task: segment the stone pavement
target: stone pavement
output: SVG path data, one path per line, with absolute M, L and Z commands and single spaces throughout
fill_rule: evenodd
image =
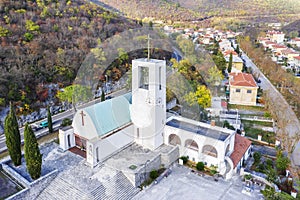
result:
M 254 188 L 254 191 L 247 194 L 241 193 L 243 192 L 244 184 L 239 176 L 234 176 L 231 181 L 227 181 L 220 179 L 216 182 L 213 178 L 209 176 L 201 177 L 191 172 L 191 170 L 183 166 L 176 166 L 172 168 L 172 173 L 166 178 L 157 184 L 151 187 L 147 188 L 138 194 L 132 199 L 137 200 L 158 200 L 156 199 L 165 200 L 180 200 L 184 199 L 195 200 L 203 199 L 208 200 L 214 200 L 219 199 L 228 200 L 226 199 L 235 200 L 241 200 L 264 199 L 260 192 L 260 188 Z

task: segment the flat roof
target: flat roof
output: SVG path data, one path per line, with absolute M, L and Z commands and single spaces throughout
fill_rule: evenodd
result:
M 165 124 L 167 125 L 176 128 L 191 132 L 208 137 L 222 141 L 224 141 L 232 134 L 225 132 L 226 128 L 224 131 L 219 130 L 222 128 L 218 127 L 218 129 L 213 126 L 210 127 L 212 128 L 207 127 L 211 125 L 206 126 L 201 126 L 200 124 L 188 123 L 190 122 L 182 121 L 174 118 L 172 119 Z

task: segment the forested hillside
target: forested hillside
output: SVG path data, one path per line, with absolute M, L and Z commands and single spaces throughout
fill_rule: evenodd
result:
M 194 20 L 202 16 L 235 16 L 233 17 L 242 16 L 271 15 L 300 14 L 300 0 L 150 0 L 125 0 L 121 1 L 117 0 L 101 0 L 111 6 L 116 8 L 125 13 L 130 17 L 138 18 L 151 17 L 158 19 L 171 19 L 177 21 Z
M 1 0 L 0 5 L 0 99 L 7 101 L 19 101 L 28 105 L 37 100 L 43 101 L 43 84 L 48 83 L 58 83 L 64 86 L 69 84 L 73 81 L 80 66 L 85 57 L 90 51 L 90 49 L 96 47 L 98 43 L 113 35 L 123 31 L 137 26 L 135 22 L 119 17 L 114 14 L 104 10 L 100 7 L 83 0 L 75 0 L 77 1 L 65 0 L 60 1 L 54 0 L 37 0 L 27 1 L 23 0 L 17 1 Z

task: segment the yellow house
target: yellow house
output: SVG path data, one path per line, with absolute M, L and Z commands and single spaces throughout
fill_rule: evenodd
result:
M 256 105 L 256 100 L 258 87 L 252 75 L 251 74 L 243 73 L 230 73 L 229 78 L 229 84 L 230 94 L 229 103 L 233 104 L 246 105 Z
M 239 57 L 235 55 L 233 55 L 232 58 L 232 67 L 231 72 L 242 72 L 243 66 L 243 60 Z M 224 57 L 227 63 L 227 67 L 228 67 L 230 56 L 231 55 L 228 55 L 224 56 Z

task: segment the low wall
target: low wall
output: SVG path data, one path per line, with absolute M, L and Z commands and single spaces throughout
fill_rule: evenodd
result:
M 147 166 L 142 166 L 139 170 L 132 173 L 127 172 L 123 172 L 124 174 L 130 181 L 132 183 L 134 187 L 138 187 L 139 186 L 149 177 L 150 171 L 159 169 L 161 165 L 161 156 L 159 155 L 154 158 L 155 159 L 150 160 L 147 164 Z M 146 176 L 145 174 L 146 171 Z
M 11 200 L 28 199 L 34 199 L 39 195 L 41 191 L 45 189 L 53 179 L 57 176 L 58 172 L 58 170 L 55 170 L 38 179 L 30 183 L 28 187 L 26 189 L 22 190 L 6 199 L 7 200 Z M 19 181 L 18 179 L 17 181 Z
M 2 164 L 2 169 L 8 174 L 12 177 L 19 183 L 24 187 L 26 188 L 30 188 L 31 183 L 22 176 L 17 172 L 6 164 L 2 163 L 1 166 Z
M 165 168 L 167 168 L 179 158 L 179 150 L 178 146 L 175 146 L 173 149 L 166 153 L 161 153 L 161 164 L 164 165 Z

